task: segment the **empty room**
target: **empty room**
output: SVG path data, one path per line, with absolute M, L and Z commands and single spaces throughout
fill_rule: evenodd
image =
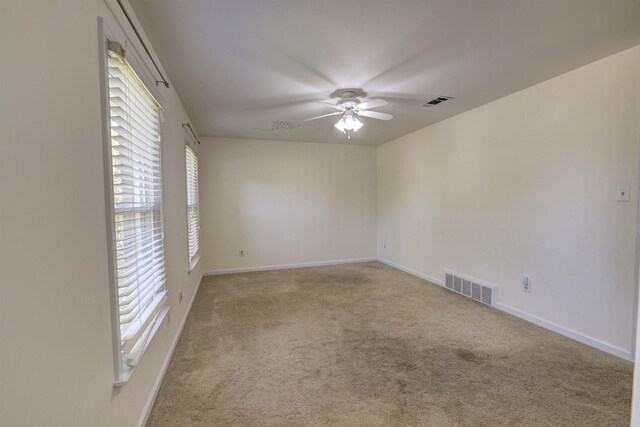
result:
M 633 370 L 638 359 L 638 301 L 640 245 L 640 0 L 0 0 L 0 427 L 339 426 L 640 426 L 640 375 Z

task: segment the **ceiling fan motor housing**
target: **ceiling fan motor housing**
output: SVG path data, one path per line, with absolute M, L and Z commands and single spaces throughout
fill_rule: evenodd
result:
M 356 97 L 356 91 L 346 90 L 341 93 L 341 99 L 337 103 L 337 105 L 342 107 L 346 109 L 352 109 L 362 102 Z
M 359 103 L 360 105 L 360 100 L 356 98 L 343 98 L 337 102 L 337 105 L 346 109 L 354 109 Z

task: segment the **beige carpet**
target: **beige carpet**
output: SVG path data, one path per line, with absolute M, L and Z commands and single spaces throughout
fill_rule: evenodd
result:
M 374 426 L 629 426 L 632 364 L 376 262 L 359 264 L 205 277 L 148 421 L 148 426 L 321 426 L 325 425 Z

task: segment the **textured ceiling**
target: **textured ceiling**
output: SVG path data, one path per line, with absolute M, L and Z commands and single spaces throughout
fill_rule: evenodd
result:
M 368 95 L 362 99 L 385 98 L 390 104 L 374 110 L 393 114 L 395 119 L 385 122 L 363 117 L 364 126 L 349 143 L 380 144 L 640 43 L 640 0 L 308 0 L 131 0 L 134 9 L 200 135 L 245 138 L 320 142 L 346 142 L 346 137 L 334 128 L 336 116 L 303 123 L 305 118 L 336 111 L 318 101 L 329 100 L 338 88 L 362 88 Z M 453 96 L 453 100 L 436 107 L 418 106 L 439 95 Z

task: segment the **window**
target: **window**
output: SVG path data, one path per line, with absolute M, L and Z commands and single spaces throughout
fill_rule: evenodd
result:
M 200 227 L 199 222 L 198 182 L 198 160 L 195 151 L 188 145 L 186 145 L 186 170 L 187 192 L 187 206 L 188 228 L 188 243 L 190 270 L 193 269 L 198 259 L 199 241 L 199 231 Z
M 108 42 L 107 63 L 107 80 L 109 108 L 109 138 L 111 167 L 107 176 L 111 183 L 112 239 L 115 304 L 117 308 L 118 339 L 120 347 L 118 354 L 120 364 L 119 381 L 136 366 L 156 329 L 169 310 L 165 286 L 165 267 L 163 241 L 161 157 L 161 107 L 145 86 L 124 57 L 122 47 L 115 42 Z

